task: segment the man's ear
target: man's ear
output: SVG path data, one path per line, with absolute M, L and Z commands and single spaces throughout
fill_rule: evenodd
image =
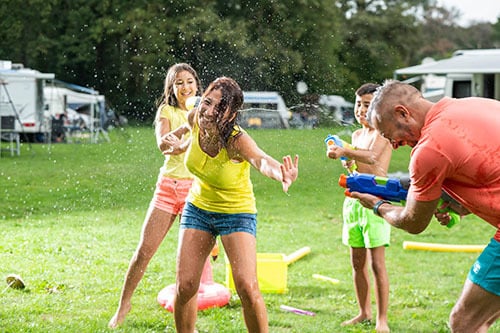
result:
M 405 106 L 401 105 L 396 105 L 394 109 L 395 114 L 400 117 L 403 118 L 409 118 L 410 114 L 408 110 Z

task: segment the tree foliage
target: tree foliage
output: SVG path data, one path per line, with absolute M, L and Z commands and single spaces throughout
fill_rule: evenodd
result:
M 457 25 L 458 12 L 439 7 L 431 0 L 292 0 L 288 1 L 268 0 L 162 0 L 11 0 L 0 4 L 0 59 L 10 60 L 44 72 L 54 72 L 58 79 L 98 89 L 116 109 L 130 117 L 150 120 L 154 112 L 155 104 L 160 96 L 166 69 L 175 62 L 187 62 L 193 65 L 205 85 L 218 76 L 224 75 L 234 77 L 245 90 L 269 90 L 281 92 L 289 104 L 300 102 L 295 86 L 298 81 L 306 81 L 310 94 L 340 94 L 351 100 L 354 89 L 366 81 L 378 82 L 391 77 L 394 69 L 419 63 L 425 57 L 443 58 L 460 48 L 491 48 L 500 46 L 500 24 L 477 23 L 465 28 Z

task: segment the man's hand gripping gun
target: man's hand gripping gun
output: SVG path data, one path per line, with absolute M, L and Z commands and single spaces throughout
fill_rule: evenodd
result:
M 410 184 L 410 180 L 407 178 L 397 179 L 399 178 L 387 178 L 369 174 L 357 173 L 349 175 L 342 174 L 339 179 L 339 185 L 344 188 L 346 188 L 345 194 L 349 197 L 351 192 L 357 192 L 371 194 L 392 202 L 398 202 L 404 205 L 406 200 Z M 450 228 L 460 221 L 460 215 L 448 207 L 438 211 L 443 213 L 446 212 L 450 215 L 450 220 L 446 227 Z M 445 202 L 450 202 L 457 205 L 461 205 L 444 191 L 442 191 L 442 195 L 438 204 L 438 208 Z

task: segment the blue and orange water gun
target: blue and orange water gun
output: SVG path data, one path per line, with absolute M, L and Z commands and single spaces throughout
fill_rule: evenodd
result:
M 406 200 L 410 183 L 409 178 L 390 178 L 361 173 L 357 173 L 349 175 L 341 174 L 339 180 L 339 185 L 344 188 L 346 188 L 345 193 L 349 197 L 351 192 L 368 193 L 389 201 L 404 204 Z M 446 227 L 450 228 L 460 221 L 460 215 L 449 208 L 445 208 L 440 212 L 446 212 L 450 215 L 451 219 Z M 452 202 L 453 204 L 460 205 L 456 201 L 443 190 L 438 206 L 439 207 L 445 202 Z
M 328 150 L 328 147 L 332 145 L 336 145 L 340 147 L 343 147 L 351 149 L 355 149 L 356 148 L 349 143 L 343 140 L 338 136 L 329 134 L 325 139 L 324 141 L 326 144 Z M 348 169 L 349 173 L 353 173 L 356 169 L 357 167 L 355 163 L 353 163 Z M 341 159 L 339 160 L 346 162 L 350 160 L 347 157 L 343 156 L 339 158 Z

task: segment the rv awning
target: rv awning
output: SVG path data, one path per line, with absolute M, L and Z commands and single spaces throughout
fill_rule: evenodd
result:
M 395 77 L 405 75 L 441 74 L 455 74 L 500 73 L 500 49 L 485 49 L 483 50 L 466 50 L 456 51 L 453 57 L 446 59 L 427 63 L 420 65 L 399 69 L 394 72 Z
M 61 87 L 70 89 L 74 91 L 85 93 L 85 94 L 98 95 L 99 93 L 98 91 L 91 88 L 86 87 L 66 82 L 56 79 L 55 78 L 54 83 L 55 85 Z
M 25 69 L 17 70 L 7 69 L 9 70 L 0 70 L 0 76 L 17 77 L 23 78 L 27 77 L 39 79 L 54 79 L 56 74 L 52 73 L 42 73 L 38 71 L 29 69 Z

